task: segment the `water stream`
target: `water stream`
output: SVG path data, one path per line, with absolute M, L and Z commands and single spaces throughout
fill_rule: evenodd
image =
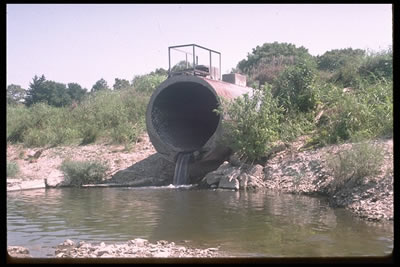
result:
M 298 195 L 282 194 L 271 192 L 250 192 L 222 190 L 200 190 L 187 185 L 175 186 L 171 185 L 162 187 L 124 188 L 87 188 L 41 189 L 7 193 L 7 244 L 27 247 L 33 257 L 54 257 L 54 247 L 65 240 L 113 243 L 124 242 L 136 238 L 144 238 L 152 242 L 163 240 L 197 248 L 218 247 L 220 251 L 230 256 L 253 257 L 268 257 L 381 256 L 391 253 L 393 248 L 393 222 L 372 223 L 358 218 L 345 209 L 331 208 L 325 199 Z
M 188 165 L 192 156 L 192 152 L 182 152 L 177 155 L 177 157 L 175 169 L 173 180 L 173 184 L 176 185 L 183 185 L 188 184 Z

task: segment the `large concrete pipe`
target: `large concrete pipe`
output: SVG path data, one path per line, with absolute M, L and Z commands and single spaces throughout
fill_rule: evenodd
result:
M 221 122 L 223 118 L 213 111 L 219 106 L 219 95 L 230 100 L 246 93 L 250 93 L 252 89 L 248 87 L 218 80 L 214 80 L 198 76 L 188 75 L 172 76 L 160 84 L 151 97 L 147 107 L 146 118 L 146 124 L 149 137 L 156 150 L 169 161 L 175 162 L 177 155 L 181 152 L 193 152 L 194 157 L 194 161 L 207 161 L 218 160 L 227 148 L 222 146 L 220 141 L 222 136 L 223 131 Z M 228 81 L 230 76 L 226 76 Z

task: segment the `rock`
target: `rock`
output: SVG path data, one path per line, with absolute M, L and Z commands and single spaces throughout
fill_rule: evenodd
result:
M 248 174 L 244 173 L 242 174 L 238 177 L 239 183 L 240 190 L 241 189 L 245 189 L 247 188 L 248 180 Z
M 96 254 L 97 256 L 101 256 L 105 254 L 112 254 L 112 253 L 109 248 L 102 248 L 98 250 Z
M 101 258 L 112 258 L 115 256 L 108 254 L 104 254 L 99 257 Z
M 231 155 L 230 155 L 228 160 L 231 165 L 237 167 L 241 166 L 241 162 L 239 156 L 235 153 Z
M 77 248 L 82 248 L 80 249 L 86 248 L 90 248 L 91 246 L 91 244 L 89 243 L 83 242 L 85 241 L 80 241 L 77 246 Z
M 31 189 L 36 189 L 45 188 L 45 185 L 43 179 L 39 179 L 29 180 L 25 181 L 21 179 L 14 179 L 15 183 L 11 184 L 7 181 L 7 191 L 15 191 Z
M 280 152 L 284 151 L 287 147 L 287 145 L 281 141 L 278 141 L 277 144 L 276 144 L 272 147 L 266 152 L 266 158 L 270 158 L 273 155 Z
M 249 168 L 246 172 L 248 174 L 255 177 L 260 177 L 262 180 L 264 177 L 264 170 L 263 172 L 264 167 L 262 165 L 256 164 L 258 165 L 254 165 Z
M 137 238 L 133 240 L 130 240 L 128 244 L 131 245 L 133 245 L 141 247 L 147 245 L 149 243 L 148 240 L 140 238 Z
M 59 253 L 55 256 L 58 258 L 62 258 L 65 254 L 66 253 L 61 253 L 63 252 Z
M 20 246 L 8 246 L 7 251 L 11 257 L 26 258 L 31 258 L 31 256 L 29 250 L 27 248 Z
M 59 170 L 53 170 L 48 176 L 48 177 L 44 179 L 45 187 L 48 188 L 55 188 L 64 185 L 64 178 L 63 173 Z
M 238 190 L 239 188 L 239 183 L 238 179 L 230 177 L 222 177 L 219 183 L 218 188 L 227 189 L 231 189 Z
M 221 178 L 229 175 L 233 173 L 237 168 L 229 164 L 229 162 L 225 161 L 218 169 L 207 174 L 203 179 L 208 185 L 212 185 L 215 184 L 220 183 Z
M 176 246 L 174 242 L 169 242 L 165 240 L 160 240 L 155 244 L 149 243 L 146 239 L 136 238 L 138 239 L 131 240 L 126 243 L 120 244 L 106 245 L 103 241 L 98 245 L 91 245 L 82 241 L 78 243 L 76 248 L 55 253 L 56 257 L 63 258 L 69 257 L 72 258 L 104 258 L 127 257 L 154 257 L 158 258 L 175 257 L 203 257 L 218 256 L 217 248 L 201 249 L 194 249 L 181 246 Z M 90 249 L 84 248 L 90 245 Z M 63 243 L 69 243 L 68 241 Z
M 206 181 L 208 185 L 213 185 L 219 183 L 220 180 L 222 176 L 213 174 L 214 173 L 209 173 L 205 178 Z
M 253 189 L 265 188 L 265 184 L 262 178 L 261 177 L 257 177 L 250 175 L 249 174 L 248 180 L 247 187 Z
M 75 246 L 75 243 L 71 240 L 68 239 L 66 240 L 62 243 L 61 243 L 56 247 L 59 249 L 71 248 L 71 247 Z
M 165 258 L 170 256 L 170 253 L 166 251 L 162 251 L 164 252 L 158 252 L 153 255 L 154 257 L 159 258 Z

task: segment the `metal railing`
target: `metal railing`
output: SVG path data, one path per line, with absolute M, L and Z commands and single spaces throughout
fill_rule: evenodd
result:
M 168 47 L 169 66 L 168 71 L 168 77 L 176 75 L 185 74 L 202 76 L 211 78 L 212 79 L 221 80 L 221 53 L 217 51 L 199 45 L 193 44 L 188 44 L 186 45 L 180 45 L 172 46 Z M 185 53 L 186 57 L 185 61 L 186 65 L 184 69 L 174 70 L 171 67 L 171 49 L 180 52 Z M 196 56 L 196 47 L 208 51 L 209 55 L 209 62 L 208 66 L 206 65 L 198 65 L 198 56 Z M 213 67 L 212 57 L 213 53 L 219 55 L 219 61 L 218 66 L 219 64 L 218 74 L 215 73 L 217 68 Z M 192 53 L 185 51 L 177 48 L 183 48 L 192 47 Z M 191 55 L 193 60 L 191 66 L 187 56 Z

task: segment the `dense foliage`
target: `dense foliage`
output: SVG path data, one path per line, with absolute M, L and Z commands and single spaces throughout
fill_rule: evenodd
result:
M 273 101 L 271 92 L 269 87 L 264 87 L 261 89 L 254 89 L 251 95 L 246 94 L 242 97 L 232 102 L 222 99 L 221 100 L 224 104 L 216 111 L 223 115 L 225 119 L 224 126 L 227 144 L 235 151 L 239 152 L 240 156 L 252 161 L 257 159 L 260 155 L 264 155 L 273 143 L 279 139 L 280 122 L 282 113 L 275 100 Z
M 314 58 L 305 47 L 297 47 L 292 44 L 274 42 L 258 46 L 244 59 L 238 63 L 235 70 L 247 76 L 249 86 L 255 88 L 252 95 L 246 95 L 229 102 L 224 101 L 218 111 L 224 115 L 228 142 L 233 149 L 249 160 L 256 160 L 264 157 L 270 148 L 279 141 L 288 142 L 301 135 L 308 135 L 310 145 L 322 145 L 338 143 L 346 141 L 359 141 L 384 136 L 389 137 L 393 135 L 393 55 L 391 49 L 373 53 L 358 49 L 347 48 L 328 51 Z M 136 141 L 145 128 L 145 111 L 150 96 L 157 86 L 167 78 L 167 71 L 161 68 L 146 75 L 134 76 L 132 81 L 116 78 L 112 91 L 103 78 L 96 82 L 90 92 L 75 83 L 64 84 L 48 80 L 43 76 L 35 76 L 27 91 L 17 85 L 8 85 L 7 90 L 7 142 L 22 142 L 28 146 L 41 146 L 76 143 L 86 144 L 105 139 L 118 143 L 128 144 Z
M 139 136 L 145 129 L 144 123 L 146 107 L 151 93 L 158 84 L 165 79 L 165 76 L 153 74 L 141 76 L 141 82 L 136 82 L 136 87 L 122 81 L 116 84 L 124 84 L 128 87 L 120 87 L 116 90 L 99 90 L 95 92 L 80 94 L 79 85 L 70 83 L 67 88 L 76 88 L 78 104 L 57 106 L 51 105 L 46 101 L 41 101 L 27 105 L 7 105 L 7 142 L 20 142 L 27 146 L 34 147 L 65 144 L 88 144 L 105 139 L 117 143 L 128 144 L 137 141 Z M 47 81 L 42 78 L 43 83 Z
M 346 141 L 357 141 L 380 137 L 389 137 L 393 135 L 393 103 L 392 62 L 393 58 L 391 49 L 377 53 L 369 53 L 360 49 L 342 49 L 329 51 L 319 57 L 311 57 L 304 47 L 297 48 L 293 45 L 284 43 L 269 43 L 257 47 L 246 58 L 238 63 L 237 70 L 248 75 L 248 84 L 256 87 L 260 91 L 252 97 L 245 96 L 225 105 L 226 113 L 230 119 L 226 123 L 230 133 L 229 140 L 233 149 L 246 159 L 253 160 L 263 158 L 270 147 L 278 140 L 287 141 L 304 134 L 309 135 L 309 145 L 322 145 L 338 143 Z M 259 106 L 265 105 L 272 113 L 265 113 Z M 266 97 L 260 99 L 260 94 Z
M 273 43 L 266 43 L 253 49 L 252 53 L 247 55 L 247 59 L 244 59 L 238 63 L 237 70 L 242 73 L 247 75 L 250 83 L 256 83 L 258 88 L 265 83 L 273 83 L 278 77 L 283 70 L 287 67 L 295 64 L 302 60 L 314 61 L 312 56 L 305 47 L 299 47 L 299 48 L 292 44 L 275 42 Z

